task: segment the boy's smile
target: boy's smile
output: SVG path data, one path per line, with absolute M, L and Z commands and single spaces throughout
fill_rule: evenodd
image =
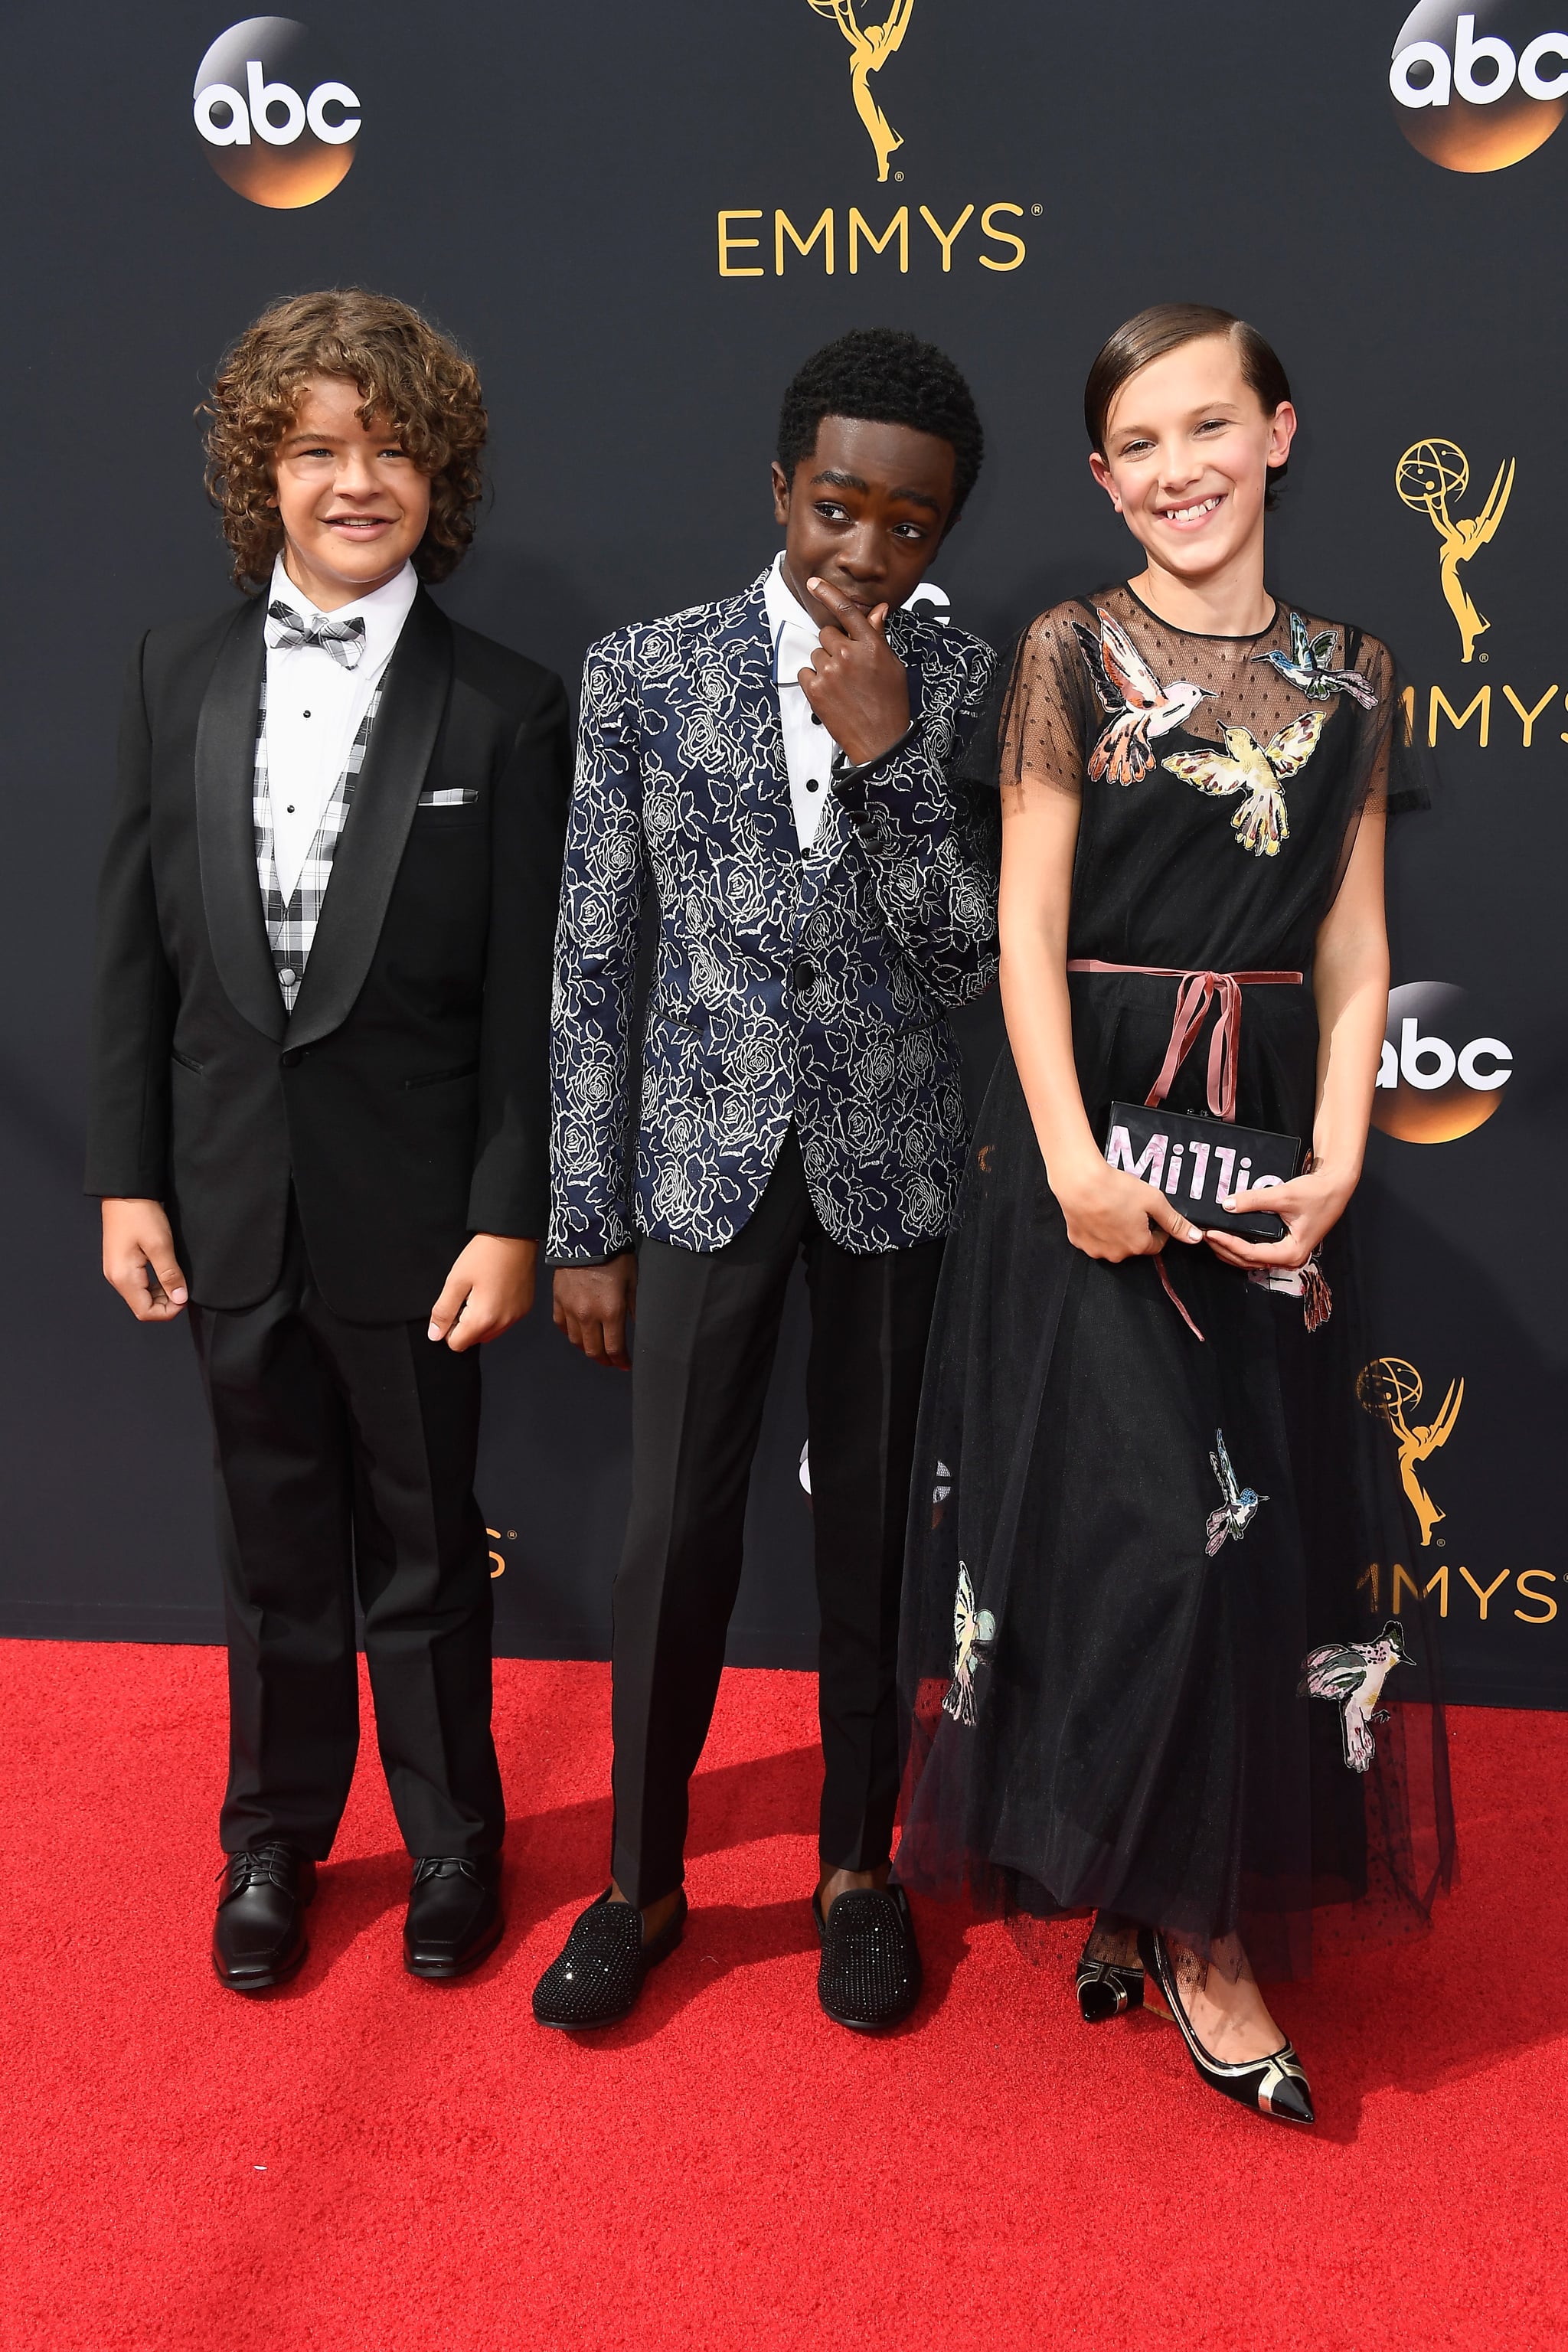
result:
M 352 379 L 313 375 L 303 383 L 292 425 L 279 445 L 274 462 L 275 499 L 285 533 L 284 564 L 293 583 L 323 611 L 331 611 L 361 597 L 395 577 L 424 539 L 430 513 L 431 481 L 405 453 L 395 427 L 380 414 L 366 425 L 360 414 L 364 395 Z
M 835 625 L 834 612 L 809 593 L 807 583 L 819 578 L 866 614 L 879 606 L 899 608 L 920 582 L 942 540 L 952 510 L 956 454 L 952 442 L 903 425 L 828 415 L 820 423 L 814 452 L 797 464 L 792 484 L 775 460 L 773 474 L 776 520 L 785 526 L 784 579 L 797 602 L 820 626 Z

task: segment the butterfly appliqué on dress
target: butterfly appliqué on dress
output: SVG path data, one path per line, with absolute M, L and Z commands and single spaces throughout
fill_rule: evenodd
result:
M 1227 1538 L 1242 1541 L 1262 1500 L 1269 1499 L 1249 1487 L 1239 1487 L 1222 1431 L 1216 1431 L 1215 1448 L 1208 1457 L 1224 1498 L 1220 1507 L 1207 1517 L 1205 1550 L 1210 1556 L 1217 1554 Z
M 1376 1758 L 1373 1725 L 1388 1720 L 1387 1711 L 1376 1707 L 1384 1679 L 1394 1665 L 1411 1662 L 1400 1619 L 1386 1620 L 1377 1642 L 1324 1645 L 1310 1652 L 1303 1662 L 1303 1677 L 1298 1687 L 1298 1696 L 1314 1696 L 1337 1702 L 1341 1708 L 1344 1762 L 1351 1770 L 1364 1774 Z
M 1120 623 L 1102 607 L 1094 607 L 1101 627 L 1098 637 L 1079 621 L 1072 625 L 1109 720 L 1089 754 L 1086 773 L 1094 782 L 1105 777 L 1124 787 L 1141 781 L 1155 762 L 1150 739 L 1166 734 L 1184 724 L 1209 692 L 1187 680 L 1163 686 Z
M 954 1604 L 954 1658 L 952 1681 L 942 1701 L 942 1710 L 963 1725 L 973 1726 L 977 1719 L 977 1704 L 973 1680 L 975 1668 L 982 1664 L 995 1637 L 995 1619 L 989 1610 L 975 1611 L 973 1584 L 966 1566 L 961 1562 Z
M 1247 729 L 1237 725 L 1223 729 L 1225 752 L 1181 753 L 1166 756 L 1162 765 L 1211 797 L 1229 797 L 1245 792 L 1247 796 L 1231 821 L 1240 846 L 1257 856 L 1274 856 L 1290 835 L 1282 785 L 1303 768 L 1316 748 L 1325 719 L 1324 712 L 1303 713 L 1278 732 L 1266 746 L 1260 746 Z
M 1323 702 L 1346 692 L 1365 709 L 1375 708 L 1379 698 L 1375 690 L 1360 671 L 1334 669 L 1332 663 L 1339 633 L 1331 627 L 1310 638 L 1305 621 L 1300 614 L 1292 610 L 1289 615 L 1291 648 L 1289 656 L 1277 648 L 1251 656 L 1254 661 L 1268 662 L 1310 700 Z

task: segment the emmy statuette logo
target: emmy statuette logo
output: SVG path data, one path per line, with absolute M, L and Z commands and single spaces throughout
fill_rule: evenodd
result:
M 1394 483 L 1402 502 L 1413 511 L 1425 512 L 1439 540 L 1439 572 L 1442 592 L 1460 633 L 1463 663 L 1471 663 L 1477 638 L 1489 626 L 1459 576 L 1459 569 L 1495 536 L 1508 504 L 1515 478 L 1515 460 L 1509 458 L 1500 465 L 1482 510 L 1471 518 L 1455 518 L 1451 504 L 1463 497 L 1469 485 L 1469 466 L 1466 453 L 1452 441 L 1435 436 L 1413 443 L 1397 460 Z
M 343 81 L 316 37 L 303 24 L 279 17 L 257 17 L 234 25 L 210 46 L 195 76 L 193 119 L 214 171 L 249 202 L 272 209 L 295 209 L 317 203 L 341 183 L 352 166 L 361 121 L 359 96 Z
M 1551 0 L 1476 0 L 1472 7 L 1461 10 L 1453 0 L 1420 0 L 1400 28 L 1390 66 L 1389 87 L 1403 132 L 1415 149 L 1444 168 L 1464 173 L 1482 173 L 1506 168 L 1535 152 L 1552 136 L 1568 108 L 1568 32 L 1552 28 Z
M 1417 1369 L 1406 1360 L 1382 1356 L 1363 1367 L 1356 1381 L 1357 1396 L 1364 1410 L 1388 1426 L 1396 1442 L 1401 1482 L 1419 1525 L 1421 1547 L 1430 1547 L 1434 1527 L 1446 1517 L 1423 1485 L 1417 1469 L 1449 1441 L 1465 1396 L 1463 1379 L 1450 1382 L 1440 1409 L 1430 1423 L 1414 1423 L 1408 1415 L 1423 1400 L 1423 1382 Z
M 850 79 L 853 104 L 877 156 L 879 184 L 888 181 L 890 157 L 903 143 L 901 136 L 892 127 L 871 89 L 870 80 L 901 45 L 912 16 L 914 0 L 893 0 L 884 23 L 862 26 L 856 16 L 855 0 L 807 0 L 813 11 L 837 24 L 850 49 Z
M 900 201 L 888 189 L 889 218 L 880 218 L 881 206 L 861 194 L 869 213 L 829 187 L 805 193 L 781 190 L 784 202 L 721 205 L 715 214 L 717 274 L 729 281 L 779 279 L 806 271 L 830 278 L 843 269 L 851 278 L 874 271 L 885 278 L 973 271 L 1005 277 L 1023 268 L 1029 252 L 1024 224 L 1045 216 L 1044 200 L 1026 203 L 981 190 L 965 202 L 949 191 L 937 211 L 913 186 Z M 906 142 L 882 107 L 874 80 L 905 43 L 916 0 L 805 0 L 811 13 L 836 26 L 847 51 L 850 101 L 876 156 L 876 184 L 906 181 L 906 171 L 890 167 Z M 803 11 L 794 19 L 817 57 L 832 55 L 816 33 L 806 36 Z M 880 22 L 868 21 L 873 6 L 880 11 Z
M 1495 1035 L 1471 1035 L 1466 992 L 1451 983 L 1418 981 L 1392 990 L 1371 1118 L 1377 1129 L 1404 1141 L 1425 1144 L 1447 1142 L 1472 1133 L 1491 1117 L 1512 1074 L 1511 1049 Z
M 1436 535 L 1439 586 L 1458 629 L 1461 664 L 1486 665 L 1490 656 L 1477 644 L 1491 626 L 1471 593 L 1467 572 L 1472 559 L 1496 537 L 1509 507 L 1516 476 L 1516 461 L 1510 457 L 1500 463 L 1480 511 L 1468 516 L 1455 511 L 1470 488 L 1470 461 L 1457 442 L 1442 436 L 1426 436 L 1412 443 L 1395 460 L 1395 494 L 1409 511 L 1425 516 Z M 1528 752 L 1558 742 L 1568 744 L 1568 701 L 1561 677 L 1516 672 L 1512 683 L 1468 682 L 1452 701 L 1446 685 L 1435 682 L 1420 692 L 1413 683 L 1404 687 L 1401 697 L 1407 741 L 1422 735 L 1428 748 L 1438 748 L 1442 725 L 1485 752 L 1497 730 L 1502 741 Z M 1410 1139 L 1436 1140 L 1447 1138 L 1425 1134 Z

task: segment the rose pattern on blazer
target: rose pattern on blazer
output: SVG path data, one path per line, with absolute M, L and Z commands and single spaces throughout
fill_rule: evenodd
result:
M 967 1131 L 955 1050 L 944 1013 L 981 993 L 996 973 L 994 808 L 950 781 L 953 760 L 992 684 L 994 655 L 976 637 L 895 611 L 886 634 L 910 675 L 911 730 L 884 759 L 835 781 L 812 849 L 800 851 L 791 812 L 763 574 L 745 593 L 610 634 L 588 651 L 557 942 L 552 1045 L 552 1216 L 548 1254 L 558 1262 L 597 1262 L 632 1244 L 636 1232 L 700 1252 L 723 1247 L 752 1216 L 794 1120 L 816 1213 L 832 1240 L 859 1255 L 907 1246 L 946 1233 L 963 1170 Z M 632 1008 L 646 894 L 657 901 L 658 940 L 642 1047 L 635 1171 L 630 1163 Z

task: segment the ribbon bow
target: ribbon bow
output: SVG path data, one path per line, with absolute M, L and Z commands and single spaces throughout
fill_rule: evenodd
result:
M 1242 1003 L 1237 974 L 1194 970 L 1184 974 L 1177 997 L 1169 1047 L 1163 1066 L 1146 1099 L 1148 1108 L 1157 1108 L 1163 1101 L 1184 1059 L 1199 1034 L 1212 1002 L 1217 997 L 1220 1013 L 1210 1039 L 1206 1088 L 1208 1109 L 1217 1119 L 1235 1121 L 1238 1040 Z
M 277 649 L 292 650 L 310 645 L 322 648 L 343 668 L 351 670 L 357 667 L 364 650 L 365 623 L 358 614 L 341 624 L 318 614 L 308 619 L 279 598 L 268 607 L 268 644 Z

